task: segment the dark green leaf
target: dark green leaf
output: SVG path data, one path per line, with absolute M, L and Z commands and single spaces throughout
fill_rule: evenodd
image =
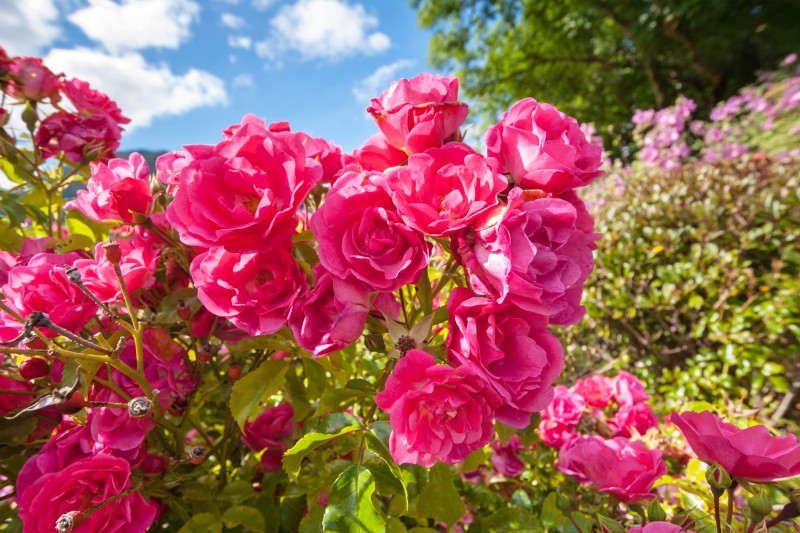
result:
M 263 363 L 257 368 L 243 377 L 234 384 L 229 403 L 232 415 L 240 427 L 244 426 L 245 421 L 256 417 L 264 410 L 269 399 L 283 384 L 288 367 L 287 361 L 270 360 Z
M 341 533 L 376 533 L 385 531 L 384 520 L 374 507 L 371 500 L 375 487 L 374 480 L 369 470 L 362 466 L 352 465 L 339 475 L 328 493 L 328 503 L 323 520 L 323 530 Z
M 416 507 L 416 513 L 419 517 L 430 518 L 447 523 L 451 527 L 465 514 L 466 508 L 453 484 L 453 472 L 451 467 L 439 462 L 430 469 L 429 480 L 419 497 Z

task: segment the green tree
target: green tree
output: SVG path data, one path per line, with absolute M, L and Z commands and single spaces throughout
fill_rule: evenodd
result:
M 636 108 L 663 107 L 672 103 L 679 94 L 695 99 L 701 112 L 708 112 L 713 105 L 753 80 L 757 70 L 771 68 L 786 54 L 800 49 L 800 2 L 794 0 L 526 0 L 411 0 L 421 26 L 434 31 L 429 52 L 435 68 L 458 71 L 466 97 L 474 99 L 483 118 L 490 123 L 515 100 L 529 95 L 554 104 L 567 113 L 596 124 L 602 133 L 611 127 L 621 134 Z

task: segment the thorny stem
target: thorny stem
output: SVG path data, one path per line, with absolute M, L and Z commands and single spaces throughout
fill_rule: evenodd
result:
M 717 531 L 717 533 L 722 533 L 721 525 L 720 508 L 720 496 L 717 492 L 713 494 L 714 500 L 714 506 L 715 520 Z

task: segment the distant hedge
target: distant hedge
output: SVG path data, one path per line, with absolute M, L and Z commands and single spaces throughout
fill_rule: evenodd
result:
M 637 171 L 612 186 L 610 181 L 596 189 L 591 208 L 603 238 L 599 241 L 597 268 L 588 282 L 584 300 L 589 314 L 576 330 L 568 333 L 567 349 L 576 376 L 604 367 L 623 367 L 658 385 L 667 402 L 666 409 L 689 400 L 711 400 L 722 395 L 773 418 L 800 421 L 799 397 L 795 395 L 800 385 L 800 162 L 775 161 L 761 155 L 746 160 L 690 165 L 674 172 Z

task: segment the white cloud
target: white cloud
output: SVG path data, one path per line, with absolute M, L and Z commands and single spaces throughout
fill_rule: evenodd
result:
M 172 72 L 167 64 L 149 65 L 139 53 L 128 53 L 120 55 L 110 55 L 100 51 L 83 48 L 71 49 L 51 49 L 44 61 L 53 68 L 66 73 L 70 77 L 75 77 L 88 81 L 93 87 L 105 92 L 118 103 L 124 114 L 132 119 L 132 123 L 126 126 L 127 131 L 147 126 L 158 117 L 183 114 L 198 107 L 227 105 L 228 98 L 224 83 L 221 79 L 206 71 L 191 69 L 181 75 Z
M 401 59 L 390 64 L 384 65 L 375 70 L 372 74 L 358 81 L 353 87 L 352 92 L 356 99 L 360 102 L 369 102 L 371 99 L 379 96 L 381 92 L 388 88 L 390 83 L 396 78 L 396 73 L 401 70 L 405 69 L 414 65 L 416 61 L 409 59 Z
M 251 0 L 251 4 L 254 9 L 261 11 L 265 11 L 271 7 L 275 2 L 275 0 Z
M 220 20 L 223 25 L 231 29 L 239 29 L 243 27 L 246 23 L 245 19 L 241 17 L 234 14 L 228 13 L 223 13 Z
M 250 74 L 239 74 L 232 79 L 231 85 L 235 88 L 239 88 L 252 89 L 255 85 L 253 76 Z
M 373 30 L 378 26 L 378 19 L 359 4 L 350 5 L 346 0 L 297 0 L 294 4 L 281 7 L 277 14 L 269 21 L 270 32 L 266 40 L 256 43 L 256 51 L 259 56 L 277 62 L 283 54 L 289 52 L 299 53 L 305 59 L 320 58 L 333 60 L 359 53 L 372 54 L 384 51 L 390 47 L 391 41 L 387 35 Z
M 233 48 L 250 49 L 252 45 L 252 38 L 245 36 L 228 36 L 228 45 Z
M 191 37 L 190 27 L 193 21 L 199 19 L 200 5 L 193 0 L 121 0 L 121 4 L 112 0 L 89 0 L 89 5 L 68 15 L 68 20 L 79 27 L 87 36 L 111 52 L 139 50 L 151 47 L 176 48 Z
M 10 55 L 34 56 L 39 54 L 43 48 L 53 43 L 60 34 L 58 23 L 59 11 L 53 0 L 27 0 L 23 2 L 19 0 L 0 0 L 0 35 L 3 39 L 0 43 Z

